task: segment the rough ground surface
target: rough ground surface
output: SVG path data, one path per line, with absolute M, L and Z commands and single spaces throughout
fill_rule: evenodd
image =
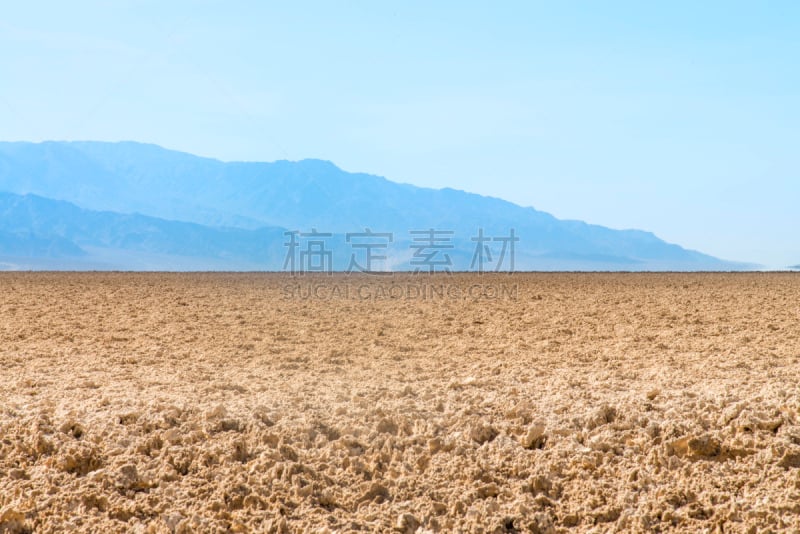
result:
M 310 531 L 557 532 L 662 530 L 734 532 L 800 530 L 800 276 L 789 274 L 525 274 L 494 276 L 320 278 L 246 274 L 31 274 L 0 275 L 0 532 L 60 532 L 66 530 L 118 532 Z M 414 289 L 392 299 L 389 286 L 445 284 L 467 294 L 466 298 L 414 298 Z M 473 284 L 518 285 L 516 298 L 473 298 L 487 289 Z M 330 287 L 348 285 L 357 293 L 331 295 Z M 301 284 L 298 292 L 287 291 L 286 284 Z M 313 281 L 317 296 L 305 298 Z

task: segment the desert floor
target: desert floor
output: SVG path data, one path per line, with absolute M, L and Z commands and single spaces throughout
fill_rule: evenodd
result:
M 0 532 L 60 532 L 66 530 L 118 532 L 392 532 L 767 531 L 800 529 L 800 274 L 552 274 L 326 277 L 250 274 L 5 273 L 0 284 Z

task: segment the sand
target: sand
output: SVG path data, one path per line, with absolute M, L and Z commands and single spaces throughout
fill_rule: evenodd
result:
M 800 274 L 558 274 L 324 277 L 248 274 L 5 273 L 0 284 L 0 532 L 539 532 L 676 531 L 742 532 L 800 529 Z

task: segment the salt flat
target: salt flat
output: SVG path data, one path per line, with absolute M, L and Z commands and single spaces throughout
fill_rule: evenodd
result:
M 2 273 L 0 285 L 0 532 L 60 532 L 65 530 L 123 532 L 299 532 L 402 531 L 465 532 L 704 531 L 800 530 L 800 276 L 796 274 L 575 274 L 331 276 L 292 276 L 275 274 Z

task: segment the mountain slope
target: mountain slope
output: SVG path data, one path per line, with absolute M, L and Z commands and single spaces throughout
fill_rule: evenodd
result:
M 436 190 L 395 183 L 380 177 L 343 171 L 329 162 L 317 160 L 265 163 L 227 163 L 139 143 L 50 142 L 42 143 L 0 143 L 0 190 L 20 194 L 33 194 L 74 203 L 82 208 L 130 213 L 135 212 L 162 219 L 187 221 L 208 227 L 224 226 L 247 230 L 268 226 L 307 231 L 313 229 L 340 234 L 371 228 L 375 232 L 392 232 L 400 243 L 409 241 L 411 230 L 434 228 L 453 231 L 462 256 L 469 255 L 470 239 L 482 227 L 488 236 L 506 235 L 512 227 L 520 239 L 517 250 L 527 261 L 517 267 L 535 269 L 659 269 L 692 270 L 739 269 L 743 265 L 727 262 L 662 241 L 651 233 L 635 230 L 620 231 L 576 221 L 561 221 L 546 213 L 501 200 L 449 189 Z M 193 242 L 192 252 L 202 252 L 201 242 Z M 141 222 L 134 218 L 118 224 L 136 224 Z
M 80 259 L 88 263 L 99 263 L 118 269 L 128 268 L 125 261 L 115 261 L 116 257 L 130 257 L 121 251 L 154 257 L 156 269 L 159 262 L 170 263 L 169 258 L 195 258 L 194 263 L 201 267 L 204 261 L 236 269 L 263 269 L 265 265 L 274 265 L 282 256 L 283 228 L 265 228 L 254 230 L 231 228 L 211 228 L 199 224 L 165 220 L 136 214 L 132 215 L 86 210 L 67 202 L 48 199 L 31 194 L 22 196 L 8 193 L 0 193 L 0 255 L 24 258 L 57 258 Z

